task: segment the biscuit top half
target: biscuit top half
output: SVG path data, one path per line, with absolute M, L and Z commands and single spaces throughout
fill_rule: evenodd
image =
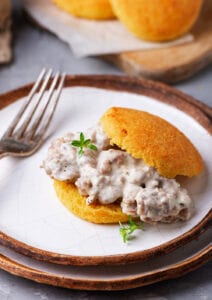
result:
M 182 175 L 190 177 L 200 174 L 203 168 L 203 161 L 198 151 L 185 135 L 167 121 L 155 115 L 146 112 L 133 109 L 117 107 L 112 107 L 105 112 L 101 118 L 100 121 L 103 130 L 111 140 L 111 144 L 115 144 L 123 150 L 125 150 L 135 158 L 142 159 L 150 166 L 155 167 L 160 174 L 168 178 L 173 178 L 178 175 Z

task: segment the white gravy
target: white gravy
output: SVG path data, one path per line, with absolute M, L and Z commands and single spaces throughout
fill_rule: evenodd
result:
M 103 131 L 99 124 L 85 131 L 85 139 L 91 139 L 91 143 L 96 145 L 97 151 L 85 148 L 82 156 L 78 155 L 78 148 L 71 145 L 71 140 L 79 140 L 79 134 L 74 134 L 70 133 L 52 142 L 46 160 L 42 163 L 47 174 L 53 178 L 63 181 L 73 182 L 77 187 L 81 195 L 86 196 L 88 205 L 96 201 L 106 205 L 121 199 L 122 212 L 132 216 L 139 216 L 141 220 L 152 223 L 157 222 L 170 222 L 179 219 L 186 220 L 190 218 L 193 210 L 193 203 L 186 190 L 174 179 L 168 179 L 162 176 L 153 168 L 145 164 L 143 160 L 134 158 L 125 151 L 111 146 L 110 141 Z

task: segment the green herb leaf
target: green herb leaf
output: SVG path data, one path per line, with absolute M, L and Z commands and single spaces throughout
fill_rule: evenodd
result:
M 84 141 L 84 145 L 87 146 L 91 145 L 90 144 L 90 139 L 88 139 Z
M 80 136 L 80 140 L 83 144 L 84 140 L 84 135 L 81 131 Z
M 73 140 L 71 143 L 72 146 L 77 147 L 79 148 L 78 155 L 81 156 L 82 156 L 84 152 L 83 150 L 84 148 L 88 148 L 92 150 L 95 150 L 96 152 L 97 149 L 96 145 L 92 144 L 91 145 L 91 141 L 90 139 L 86 139 L 85 141 L 85 137 L 83 133 L 81 132 L 80 131 L 80 136 L 79 138 L 81 139 L 77 140 Z
M 89 149 L 94 150 L 95 150 L 96 152 L 97 148 L 94 144 L 89 144 L 88 147 Z
M 73 140 L 71 144 L 76 147 L 80 147 L 80 142 L 76 140 Z
M 83 148 L 80 148 L 79 152 L 78 150 L 78 155 L 81 156 L 82 156 L 84 152 L 83 153 Z
M 120 226 L 119 230 L 122 237 L 124 243 L 125 243 L 131 239 L 132 237 L 133 232 L 138 229 L 144 230 L 144 224 L 141 222 L 138 223 L 134 222 L 131 216 L 128 216 L 128 224 L 124 225 L 122 223 L 118 223 L 120 224 Z

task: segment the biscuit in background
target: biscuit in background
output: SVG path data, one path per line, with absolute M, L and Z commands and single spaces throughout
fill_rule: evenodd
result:
M 120 20 L 128 29 L 131 32 L 138 37 L 145 40 L 156 41 L 164 41 L 176 38 L 188 32 L 198 18 L 203 0 L 110 0 L 114 12 Z
M 59 8 L 60 8 L 73 15 L 77 17 L 99 20 L 110 19 L 115 18 L 112 8 L 109 2 L 109 0 L 53 0 L 55 4 L 57 4 Z

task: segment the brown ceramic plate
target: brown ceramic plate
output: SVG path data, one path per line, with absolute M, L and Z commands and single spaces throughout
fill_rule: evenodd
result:
M 123 264 L 143 261 L 153 257 L 171 252 L 194 239 L 207 229 L 211 218 L 211 207 L 210 202 L 211 188 L 209 184 L 210 176 L 212 176 L 212 164 L 210 152 L 212 126 L 211 125 L 211 109 L 205 105 L 173 88 L 157 82 L 114 76 L 68 76 L 55 117 L 49 132 L 49 137 L 41 149 L 33 156 L 23 159 L 6 158 L 1 161 L 0 180 L 1 201 L 0 206 L 0 244 L 36 259 L 59 264 L 70 265 L 106 265 Z M 144 233 L 137 232 L 134 240 L 127 245 L 123 244 L 119 234 L 118 225 L 95 225 L 77 218 L 67 211 L 57 199 L 53 190 L 51 181 L 39 167 L 46 154 L 51 139 L 59 136 L 68 131 L 83 130 L 97 122 L 102 113 L 109 107 L 114 105 L 136 108 L 154 113 L 166 119 L 175 125 L 188 136 L 199 150 L 205 162 L 205 169 L 202 175 L 193 179 L 182 180 L 182 184 L 188 189 L 196 205 L 196 214 L 187 222 L 169 224 L 159 224 L 155 226 L 146 225 Z M 2 124 L 0 133 L 4 132 L 15 112 L 30 89 L 31 84 L 0 96 L 0 117 Z
M 9 273 L 39 282 L 51 285 L 75 289 L 86 290 L 123 290 L 148 285 L 157 282 L 181 276 L 198 268 L 209 261 L 211 259 L 212 249 L 210 242 L 211 230 L 202 234 L 200 238 L 194 240 L 183 247 L 183 252 L 181 248 L 169 254 L 164 254 L 163 256 L 150 259 L 146 262 L 117 266 L 62 266 L 36 261 L 15 252 L 4 247 L 0 246 L 0 267 Z

